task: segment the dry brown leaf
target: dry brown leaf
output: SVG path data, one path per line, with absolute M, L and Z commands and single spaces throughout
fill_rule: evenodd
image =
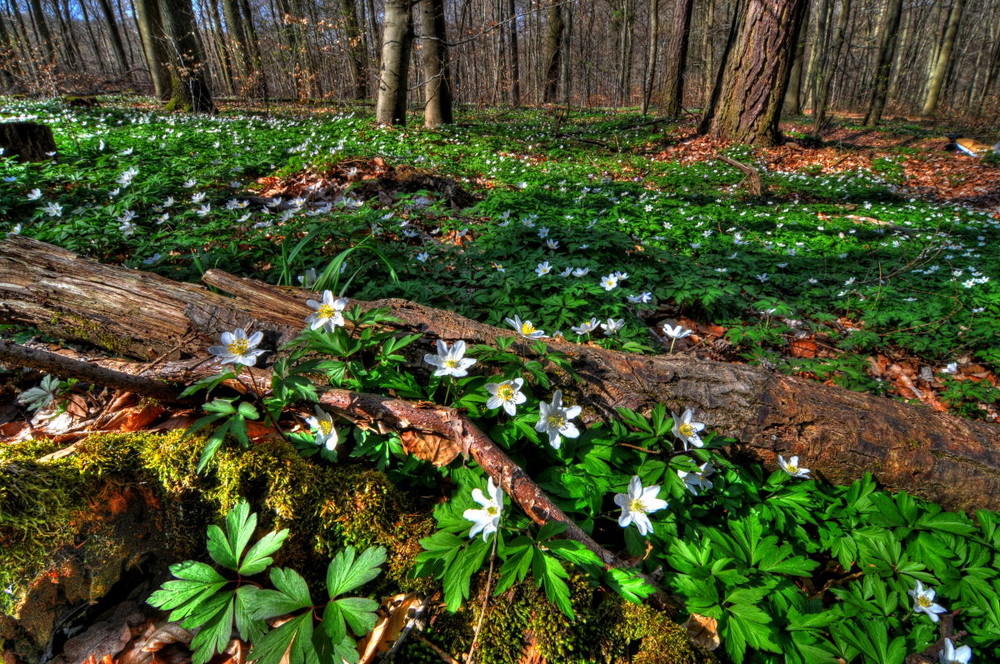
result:
M 401 433 L 400 437 L 405 451 L 421 459 L 429 461 L 438 466 L 446 466 L 461 453 L 461 445 L 454 440 L 433 434 L 408 430 Z
M 687 629 L 689 637 L 696 645 L 709 650 L 716 650 L 721 644 L 721 640 L 718 634 L 718 625 L 716 619 L 698 614 L 692 613 L 683 626 Z
M 165 407 L 157 403 L 148 403 L 142 406 L 133 406 L 125 407 L 117 411 L 103 427 L 105 429 L 118 430 L 128 432 L 142 431 L 157 419 L 166 411 Z
M 388 615 L 383 616 L 375 626 L 370 634 L 359 641 L 359 650 L 361 655 L 359 664 L 369 664 L 389 650 L 399 637 L 410 617 L 411 610 L 416 609 L 422 604 L 423 600 L 420 596 L 413 594 L 398 594 L 388 599 L 383 605 L 384 610 L 388 610 Z

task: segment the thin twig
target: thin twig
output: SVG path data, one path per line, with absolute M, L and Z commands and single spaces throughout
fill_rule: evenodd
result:
M 474 631 L 473 638 L 468 653 L 465 658 L 465 664 L 473 664 L 475 651 L 478 641 L 480 633 L 485 617 L 492 584 L 492 579 L 495 565 L 498 536 L 495 533 L 490 554 L 490 561 L 482 605 L 480 616 Z

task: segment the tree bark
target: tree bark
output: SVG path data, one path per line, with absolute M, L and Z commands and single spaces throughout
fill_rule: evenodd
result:
M 450 76 L 445 28 L 444 0 L 419 0 L 417 6 L 420 17 L 420 27 L 422 35 L 422 63 L 425 91 L 424 126 L 431 129 L 453 122 L 451 81 Z
M 565 354 L 582 380 L 578 382 L 553 370 L 558 385 L 585 407 L 585 421 L 592 422 L 613 416 L 619 406 L 645 412 L 659 402 L 678 412 L 688 407 L 713 430 L 735 439 L 768 462 L 777 454 L 796 455 L 818 475 L 836 483 L 847 483 L 870 471 L 887 489 L 908 491 L 952 509 L 1000 508 L 1000 426 L 964 419 L 880 397 L 853 392 L 771 372 L 764 369 L 677 356 L 640 356 L 550 339 L 549 350 Z M 246 326 L 264 332 L 267 346 L 273 350 L 299 332 L 307 312 L 305 291 L 281 289 L 212 270 L 203 277 L 207 284 L 234 295 L 231 299 L 194 285 L 179 283 L 131 269 L 104 265 L 23 236 L 11 236 L 0 244 L 0 321 L 30 324 L 53 336 L 95 344 L 119 354 L 144 359 L 208 358 L 206 350 L 222 331 Z M 365 308 L 387 307 L 400 322 L 394 325 L 400 332 L 425 334 L 425 343 L 413 346 L 414 367 L 437 339 L 489 344 L 512 333 L 450 313 L 399 299 L 355 303 Z M 534 357 L 528 343 L 513 347 L 525 357 Z
M 872 89 L 869 99 L 868 108 L 864 122 L 865 126 L 871 127 L 875 126 L 880 122 L 886 101 L 893 60 L 897 41 L 897 37 L 902 11 L 902 0 L 889 0 L 884 16 L 880 33 L 880 42 L 873 79 Z
M 106 25 L 118 65 L 120 73 L 128 72 L 131 68 L 121 33 L 118 28 L 118 24 L 115 18 L 113 10 L 110 4 L 109 0 L 97 0 Z
M 207 65 L 202 45 L 197 33 L 195 16 L 191 0 L 160 0 L 160 16 L 164 32 L 164 48 L 170 63 L 171 98 L 166 107 L 167 110 L 181 110 L 208 113 L 212 113 L 216 110 L 207 79 Z
M 649 0 L 649 23 L 647 39 L 647 54 L 643 78 L 643 83 L 641 113 L 645 116 L 648 112 L 652 97 L 654 84 L 656 79 L 656 71 L 658 56 L 659 30 L 659 0 Z
M 547 17 L 545 48 L 545 70 L 543 92 L 543 103 L 550 104 L 556 103 L 561 69 L 562 47 L 565 30 L 565 24 L 562 13 L 561 0 L 550 0 Z
M 166 64 L 168 60 L 164 45 L 163 37 L 164 33 L 158 0 L 134 0 L 134 5 L 144 57 L 148 68 L 155 96 L 162 101 L 167 101 L 170 96 L 170 75 L 166 68 Z
M 835 30 L 832 44 L 825 54 L 823 61 L 817 64 L 818 77 L 816 83 L 816 92 L 814 96 L 813 111 L 813 126 L 812 135 L 818 139 L 824 125 L 832 81 L 839 65 L 841 49 L 845 40 L 847 26 L 851 13 L 852 0 L 843 0 Z
M 23 162 L 40 162 L 52 159 L 49 154 L 57 150 L 52 131 L 49 126 L 31 122 L 2 122 L 0 126 L 0 145 L 4 157 L 17 157 Z
M 965 0 L 953 0 L 946 29 L 936 63 L 929 78 L 927 96 L 921 113 L 926 116 L 935 113 L 939 102 L 941 92 L 951 67 L 952 54 L 965 5 Z
M 340 0 L 340 10 L 345 39 L 348 41 L 347 49 L 349 54 L 348 63 L 348 69 L 351 81 L 353 96 L 355 100 L 363 100 L 368 98 L 368 58 L 364 36 L 361 31 L 358 17 L 356 0 Z
M 376 120 L 379 124 L 394 125 L 405 125 L 406 121 L 408 75 L 413 34 L 413 27 L 410 0 L 386 0 L 381 53 L 381 60 L 376 107 Z
M 664 71 L 664 83 L 661 109 L 664 116 L 669 117 L 678 117 L 683 107 L 684 85 L 684 79 L 687 60 L 690 30 L 693 11 L 693 0 L 680 0 L 674 4 L 670 34 L 666 47 Z
M 707 133 L 716 138 L 754 145 L 769 146 L 781 143 L 779 127 L 781 109 L 788 83 L 793 51 L 807 3 L 806 0 L 749 0 L 741 22 L 735 44 L 724 61 L 722 81 L 716 107 L 712 112 Z

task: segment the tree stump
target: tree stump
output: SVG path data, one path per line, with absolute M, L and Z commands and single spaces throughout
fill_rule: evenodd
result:
M 9 122 L 0 124 L 0 148 L 4 157 L 17 157 L 26 162 L 38 162 L 48 160 L 57 150 L 52 131 L 48 126 L 32 122 Z

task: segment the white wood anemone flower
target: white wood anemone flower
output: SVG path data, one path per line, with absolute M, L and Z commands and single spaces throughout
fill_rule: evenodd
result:
M 715 469 L 708 461 L 700 466 L 697 471 L 692 471 L 676 470 L 678 477 L 684 482 L 687 489 L 695 496 L 702 492 L 712 489 L 714 484 L 707 478 L 715 473 Z
M 915 588 L 906 592 L 914 599 L 913 612 L 922 612 L 928 615 L 932 622 L 937 623 L 940 619 L 938 614 L 947 613 L 947 609 L 940 605 L 934 602 L 936 592 L 930 588 L 924 588 L 921 582 L 917 579 Z
M 562 402 L 562 390 L 556 390 L 551 404 L 540 402 L 540 418 L 535 427 L 536 431 L 546 433 L 549 437 L 549 442 L 552 447 L 558 450 L 561 445 L 562 437 L 575 438 L 579 436 L 580 432 L 576 426 L 571 420 L 579 415 L 583 409 L 579 406 L 563 407 Z
M 492 409 L 502 407 L 508 415 L 513 416 L 516 414 L 516 407 L 526 401 L 527 397 L 521 392 L 524 382 L 523 378 L 516 378 L 498 383 L 488 383 L 484 386 L 491 396 L 486 403 L 487 408 Z
M 495 485 L 493 478 L 489 478 L 487 488 L 488 495 L 484 495 L 481 489 L 477 488 L 472 491 L 472 498 L 482 507 L 478 509 L 468 509 L 464 511 L 463 518 L 472 521 L 473 525 L 470 530 L 469 537 L 473 538 L 481 532 L 485 542 L 489 536 L 497 531 L 503 508 L 503 491 Z
M 939 658 L 940 664 L 969 664 L 972 656 L 972 649 L 967 645 L 956 648 L 950 638 L 945 638 L 943 648 L 939 653 Z
M 701 431 L 705 429 L 706 424 L 693 421 L 693 411 L 689 408 L 680 416 L 672 412 L 673 424 L 672 431 L 673 435 L 682 441 L 686 451 L 690 446 L 701 448 L 704 444 L 699 435 Z
M 437 344 L 438 355 L 425 354 L 423 361 L 438 368 L 434 371 L 434 376 L 444 376 L 463 377 L 468 375 L 467 369 L 476 363 L 476 359 L 463 357 L 467 346 L 463 340 L 456 341 L 450 348 L 446 342 L 438 339 Z
M 644 488 L 638 475 L 634 476 L 630 480 L 627 493 L 616 494 L 614 499 L 616 504 L 621 508 L 622 512 L 618 520 L 619 525 L 624 528 L 634 524 L 642 537 L 654 532 L 653 526 L 647 515 L 651 513 L 668 507 L 668 502 L 656 497 L 660 489 L 660 485 L 654 485 Z
M 810 469 L 799 467 L 799 460 L 798 456 L 793 456 L 786 460 L 779 453 L 778 458 L 780 467 L 792 477 L 799 478 L 809 478 Z
M 306 422 L 313 431 L 315 438 L 315 443 L 319 446 L 323 446 L 329 451 L 334 451 L 339 443 L 339 434 L 335 428 L 332 415 L 317 406 L 315 408 L 315 416 L 306 418 Z
M 336 327 L 345 325 L 343 313 L 349 302 L 349 298 L 335 298 L 330 290 L 324 290 L 321 301 L 309 299 L 306 304 L 316 311 L 305 319 L 311 330 L 323 328 L 330 332 L 334 331 Z
M 212 346 L 208 349 L 211 354 L 217 357 L 223 365 L 234 365 L 255 366 L 258 357 L 268 351 L 255 348 L 263 341 L 263 332 L 257 331 L 248 337 L 246 331 L 241 328 L 238 328 L 232 332 L 223 332 L 220 337 L 221 345 Z
M 525 338 L 534 340 L 543 338 L 546 336 L 543 330 L 539 330 L 533 325 L 531 321 L 523 321 L 516 315 L 512 318 L 506 318 L 505 321 L 520 335 Z

